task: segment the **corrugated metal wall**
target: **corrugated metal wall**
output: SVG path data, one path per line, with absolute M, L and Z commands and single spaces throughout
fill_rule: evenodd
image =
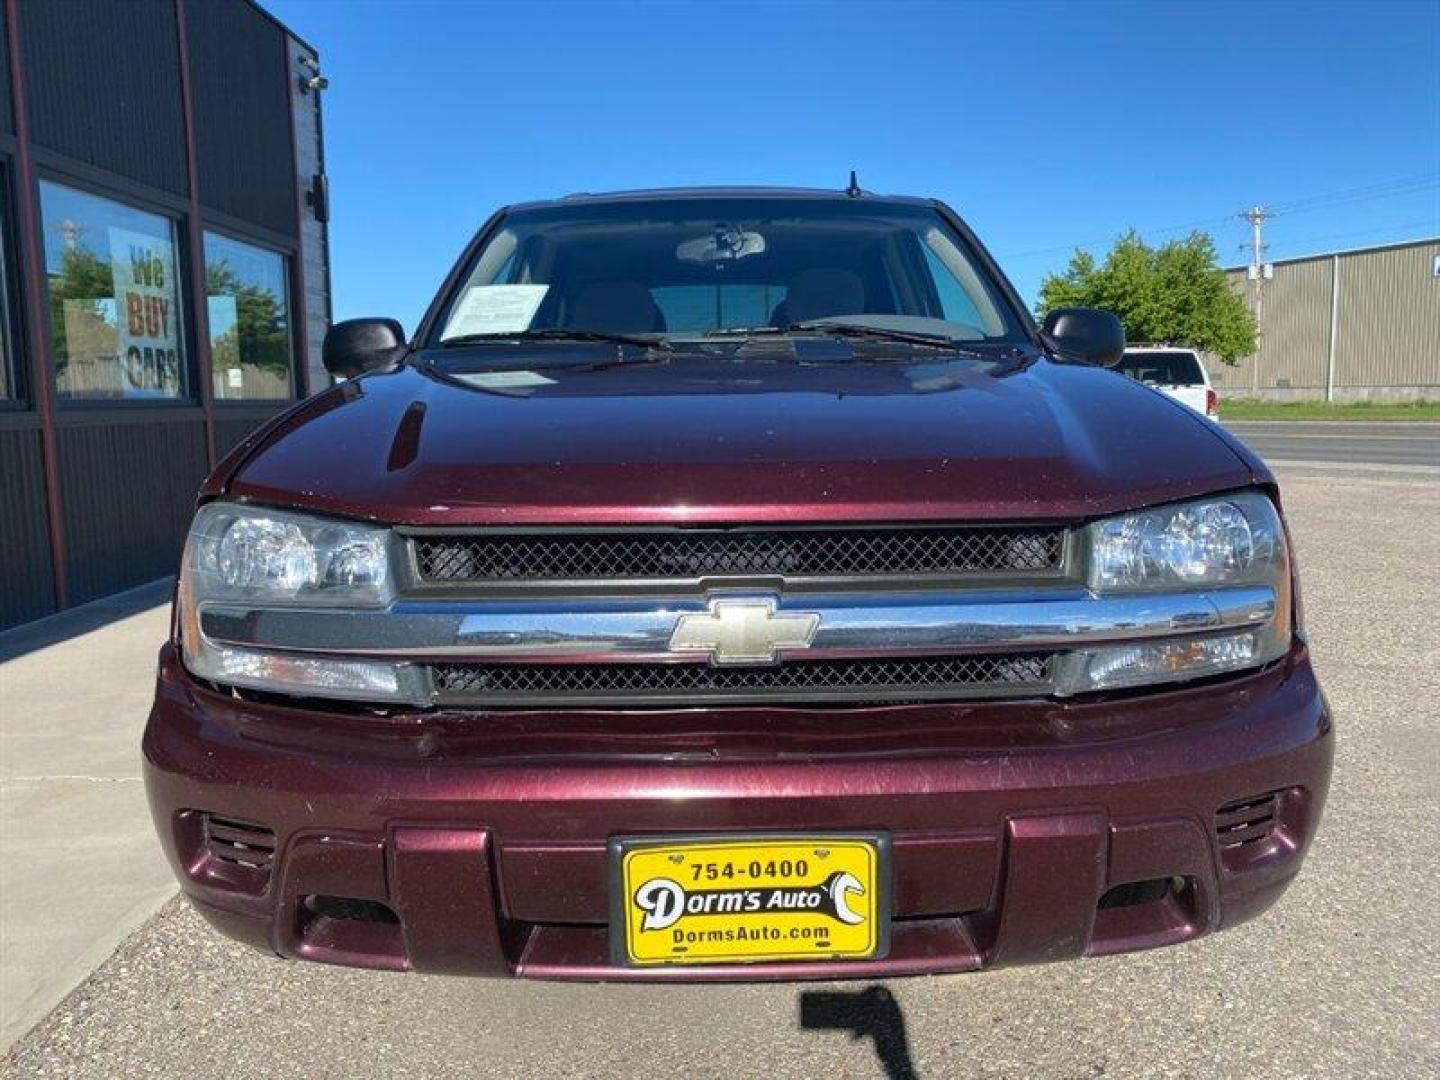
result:
M 1339 257 L 1339 312 L 1336 357 L 1336 387 L 1348 389 L 1379 386 L 1440 388 L 1440 279 L 1434 276 L 1432 262 L 1440 253 L 1440 243 Z
M 1330 265 L 1326 260 L 1276 266 L 1274 279 L 1264 283 L 1261 330 L 1258 354 L 1233 367 L 1209 364 L 1213 382 L 1233 393 L 1252 389 L 1257 369 L 1261 377 L 1260 388 L 1325 389 L 1329 341 Z M 1239 280 L 1249 301 L 1248 284 L 1241 273 Z
M 39 431 L 32 429 L 0 430 L 0 553 L 0 628 L 35 619 L 53 610 L 53 581 L 46 516 L 47 509 Z
M 217 461 L 227 454 L 254 430 L 291 405 L 289 400 L 270 404 L 261 404 L 239 408 L 227 408 L 217 411 L 214 428 Z
M 80 603 L 174 573 L 197 491 L 207 471 L 204 428 L 194 417 L 157 411 L 128 422 L 114 422 L 101 426 L 61 426 L 57 432 L 66 544 L 66 563 L 72 603 Z
M 185 0 L 186 24 L 190 54 L 199 194 L 203 206 L 290 236 L 296 235 L 291 139 L 284 118 L 289 110 L 286 35 L 274 24 L 258 18 L 243 4 L 200 0 Z
M 1274 264 L 1274 279 L 1263 282 L 1259 351 L 1232 367 L 1211 356 L 1206 361 L 1215 385 L 1232 396 L 1323 398 L 1327 391 L 1331 343 L 1332 282 L 1338 268 L 1334 386 L 1335 398 L 1440 398 L 1440 278 L 1434 277 L 1433 262 L 1440 253 L 1440 240 L 1329 255 Z M 1243 269 L 1229 272 L 1232 287 L 1249 302 L 1253 290 Z
M 14 128 L 10 81 L 8 28 L 5 18 L 0 17 L 0 131 L 13 134 Z M 0 11 L 2 17 L 4 11 Z
M 70 0 L 66 2 L 23 2 L 18 9 L 32 142 L 112 173 L 179 195 L 188 192 L 177 27 L 173 0 Z

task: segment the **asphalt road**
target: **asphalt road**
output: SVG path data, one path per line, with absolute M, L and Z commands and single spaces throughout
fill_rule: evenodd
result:
M 1391 465 L 1440 467 L 1440 423 L 1418 422 L 1288 421 L 1270 422 L 1238 421 L 1224 424 L 1271 464 L 1323 462 L 1357 465 Z
M 1440 592 L 1434 536 L 1440 525 L 1440 487 L 1431 475 L 1333 472 L 1308 468 L 1281 472 L 1304 573 L 1307 617 L 1318 670 L 1338 718 L 1336 775 L 1319 837 L 1299 881 L 1270 913 L 1235 930 L 1166 950 L 1033 968 L 866 984 L 654 987 L 475 981 L 355 971 L 274 960 L 216 937 L 178 901 L 163 910 L 10 1052 L 0 1074 L 21 1077 L 487 1076 L 1058 1077 L 1399 1077 L 1440 1075 L 1440 936 L 1435 933 L 1435 895 L 1440 869 L 1440 635 L 1434 616 Z

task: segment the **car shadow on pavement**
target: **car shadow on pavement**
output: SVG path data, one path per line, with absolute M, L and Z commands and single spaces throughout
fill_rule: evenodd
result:
M 891 992 L 882 985 L 875 985 L 857 992 L 833 992 L 805 991 L 800 998 L 800 1025 L 802 1029 L 818 1031 L 835 1030 L 850 1032 L 853 1039 L 872 1039 L 876 1054 L 889 1080 L 915 1080 L 919 1075 L 913 1063 L 902 1010 Z

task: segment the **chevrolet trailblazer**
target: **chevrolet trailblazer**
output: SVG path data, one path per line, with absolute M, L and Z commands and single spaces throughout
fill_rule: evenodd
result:
M 1110 369 L 1125 349 L 1118 321 L 1093 309 L 1053 310 L 1038 328 L 990 256 L 948 207 L 852 190 L 703 189 L 587 195 L 505 208 L 482 226 L 411 339 L 385 318 L 337 323 L 324 343 L 327 369 L 345 380 L 294 407 L 239 445 L 205 483 L 187 544 L 143 750 L 154 822 L 186 895 L 219 930 L 277 955 L 365 967 L 590 979 L 799 979 L 957 971 L 1165 946 L 1240 923 L 1267 908 L 1295 877 L 1317 824 L 1332 764 L 1331 718 L 1311 666 L 1276 480 L 1252 452 L 1205 418 Z

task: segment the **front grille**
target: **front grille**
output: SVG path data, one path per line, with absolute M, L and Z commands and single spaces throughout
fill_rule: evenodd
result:
M 1065 531 L 1061 526 L 916 526 L 873 528 L 706 529 L 549 532 L 507 532 L 452 535 L 418 535 L 413 539 L 420 578 L 431 583 L 571 581 L 682 580 L 713 576 L 783 576 L 789 578 L 879 578 L 999 574 L 1021 576 L 1056 572 L 1063 563 Z
M 532 705 L 559 703 L 689 704 L 714 701 L 734 702 L 790 700 L 901 701 L 1013 696 L 1048 692 L 1054 654 L 1027 653 L 840 660 L 795 660 L 771 666 L 726 668 L 697 664 L 625 663 L 597 664 L 436 664 L 431 669 L 440 702 L 498 705 Z
M 1256 844 L 1268 838 L 1275 827 L 1279 813 L 1281 793 L 1277 791 L 1251 797 L 1222 806 L 1215 814 L 1216 833 L 1222 849 L 1237 849 Z

